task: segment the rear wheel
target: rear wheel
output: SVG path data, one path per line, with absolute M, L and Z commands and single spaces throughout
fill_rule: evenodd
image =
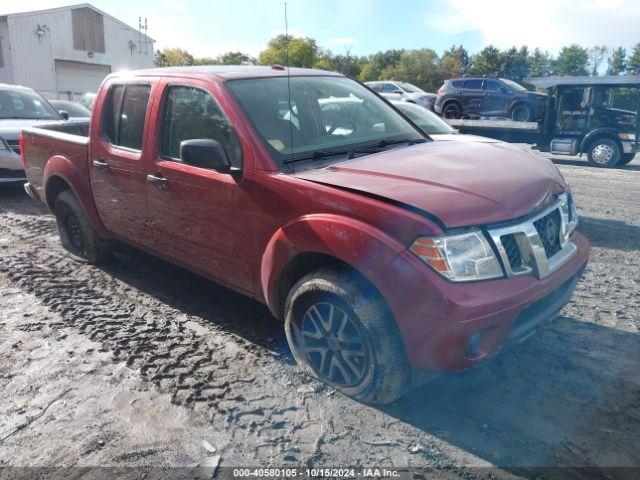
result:
M 375 404 L 385 404 L 394 401 L 407 391 L 409 383 L 409 369 L 402 342 L 394 320 L 385 303 L 376 290 L 358 273 L 345 267 L 323 268 L 304 277 L 294 285 L 287 300 L 285 312 L 285 326 L 288 342 L 299 366 L 333 388 L 364 403 Z
M 515 121 L 528 122 L 533 120 L 533 110 L 530 106 L 526 104 L 521 103 L 515 105 L 512 109 L 510 115 L 511 119 Z
M 604 168 L 614 167 L 621 160 L 621 150 L 618 144 L 615 140 L 607 138 L 601 138 L 593 141 L 588 148 L 587 155 L 589 163 L 595 167 Z
M 636 154 L 634 153 L 626 153 L 622 154 L 620 159 L 618 163 L 618 165 L 625 165 L 629 163 L 634 159 Z
M 443 108 L 443 112 L 442 116 L 447 119 L 457 119 L 461 118 L 462 114 L 462 108 L 457 102 L 451 101 L 446 103 Z
M 55 202 L 55 212 L 60 238 L 63 246 L 75 259 L 91 263 L 97 263 L 108 258 L 111 252 L 111 247 L 109 242 L 98 235 L 90 224 L 81 206 L 73 193 L 69 190 L 65 190 L 58 195 Z

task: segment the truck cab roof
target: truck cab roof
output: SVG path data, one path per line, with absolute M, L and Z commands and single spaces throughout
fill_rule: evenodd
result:
M 315 69 L 299 68 L 287 68 L 279 65 L 265 66 L 223 65 L 207 65 L 201 66 L 166 67 L 133 71 L 122 71 L 110 75 L 109 78 L 156 76 L 172 76 L 179 77 L 200 76 L 215 77 L 222 80 L 255 78 L 274 77 L 286 77 L 288 74 L 292 76 L 330 76 L 343 77 L 339 73 Z

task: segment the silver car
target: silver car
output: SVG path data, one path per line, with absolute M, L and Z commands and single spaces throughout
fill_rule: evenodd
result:
M 390 81 L 378 81 L 364 82 L 367 86 L 389 100 L 404 101 L 417 104 L 432 111 L 437 95 L 433 93 L 429 93 L 409 83 L 389 80 Z
M 50 124 L 63 120 L 60 114 L 39 94 L 33 90 L 25 87 L 5 84 L 0 84 L 0 185 L 24 183 L 26 178 L 20 155 L 19 144 L 19 138 L 23 128 L 43 124 Z

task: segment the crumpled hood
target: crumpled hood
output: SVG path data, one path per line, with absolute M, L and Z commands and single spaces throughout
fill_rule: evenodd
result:
M 563 192 L 565 188 L 563 179 L 550 161 L 509 145 L 478 142 L 434 142 L 395 149 L 324 167 L 295 173 L 296 177 L 316 182 L 370 194 L 406 204 L 427 212 L 439 218 L 447 228 L 486 224 L 509 220 L 528 214 L 548 201 L 552 195 Z
M 18 139 L 23 129 L 30 127 L 63 123 L 63 121 L 55 119 L 46 119 L 42 120 L 30 119 L 0 119 L 0 137 L 6 140 L 10 140 L 14 141 Z

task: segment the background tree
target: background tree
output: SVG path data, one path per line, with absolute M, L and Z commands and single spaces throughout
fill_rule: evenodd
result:
M 548 52 L 543 52 L 537 47 L 532 54 L 529 61 L 530 63 L 530 77 L 539 77 L 548 76 L 551 74 L 552 66 L 552 59 Z
M 399 80 L 411 83 L 427 91 L 431 91 L 435 90 L 441 86 L 443 79 L 443 75 L 439 65 L 439 58 L 435 51 L 431 49 L 421 49 L 419 50 L 408 50 L 401 53 L 399 61 L 394 65 L 383 69 L 380 75 L 380 79 L 387 80 Z
M 519 49 L 512 47 L 502 54 L 502 64 L 499 75 L 518 81 L 530 76 L 531 72 L 531 60 L 528 49 L 525 45 Z
M 607 71 L 607 75 L 619 75 L 624 74 L 627 69 L 626 56 L 626 51 L 623 47 L 619 47 L 614 50 L 609 58 L 608 68 Z
M 300 38 L 289 36 L 288 55 L 289 65 L 295 67 L 312 68 L 318 59 L 319 48 L 315 40 L 308 38 Z M 267 43 L 267 48 L 259 54 L 258 60 L 258 64 L 263 65 L 272 65 L 274 64 L 287 65 L 287 39 L 285 35 L 279 35 Z
M 640 75 L 640 43 L 637 43 L 633 48 L 627 64 L 628 73 L 632 75 Z
M 469 52 L 462 45 L 458 46 L 453 45 L 449 50 L 445 51 L 441 58 L 439 63 L 443 76 L 450 78 L 458 77 L 464 75 L 468 71 L 470 64 Z
M 599 73 L 599 69 L 607 54 L 608 48 L 604 45 L 599 46 L 594 46 L 589 49 L 589 60 L 591 72 L 591 76 L 597 76 Z
M 397 65 L 404 50 L 388 50 L 384 52 L 379 52 L 370 56 L 361 58 L 359 62 L 358 62 L 361 69 L 360 78 L 361 81 L 367 81 L 378 80 L 384 70 Z
M 557 75 L 578 76 L 587 75 L 588 71 L 589 57 L 588 50 L 576 44 L 562 48 L 554 64 L 553 73 Z
M 473 57 L 472 64 L 472 73 L 479 75 L 495 75 L 500 73 L 502 69 L 503 57 L 499 49 L 490 44 Z
M 155 56 L 155 67 L 181 66 L 194 65 L 194 57 L 186 50 L 178 48 L 165 48 L 161 51 L 156 51 Z
M 215 62 L 222 65 L 241 65 L 251 63 L 255 63 L 255 59 L 249 55 L 239 51 L 233 52 L 228 52 L 217 57 Z

